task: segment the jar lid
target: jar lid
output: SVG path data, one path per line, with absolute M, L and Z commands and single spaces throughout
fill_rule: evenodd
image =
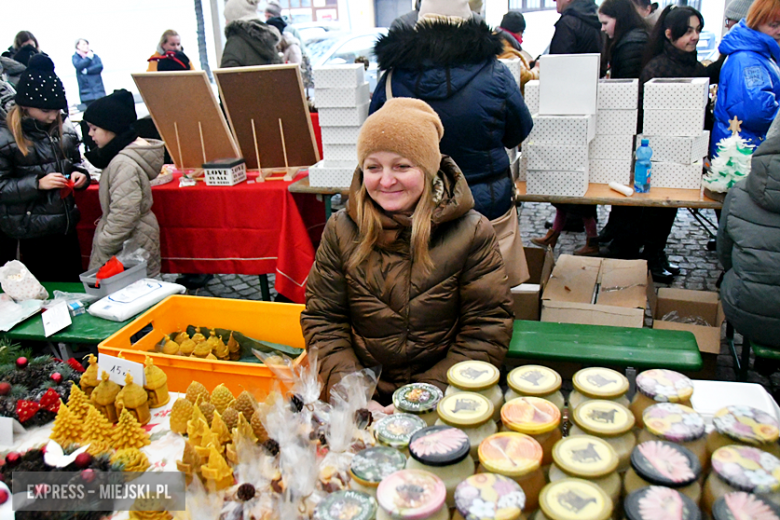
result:
M 580 370 L 573 375 L 573 385 L 575 389 L 587 397 L 598 399 L 601 398 L 610 399 L 619 397 L 625 394 L 629 388 L 629 383 L 627 378 L 619 372 L 610 369 L 598 367 L 593 367 Z
M 472 392 L 461 392 L 449 395 L 440 400 L 437 406 L 437 411 L 441 420 L 447 424 L 458 427 L 476 427 L 481 425 L 492 419 L 494 411 L 494 405 L 488 398 L 480 394 Z
M 410 469 L 404 469 L 396 472 L 386 477 L 380 484 L 377 490 L 377 500 L 383 510 L 394 517 L 406 520 L 419 520 L 427 518 L 433 515 L 444 506 L 446 495 L 445 485 L 439 477 L 427 471 Z
M 458 363 L 452 366 L 447 373 L 448 383 L 460 389 L 467 390 L 484 390 L 498 383 L 500 374 L 498 368 L 491 364 L 483 361 L 472 360 Z
M 514 520 L 518 518 L 525 506 L 526 498 L 522 488 L 513 480 L 504 476 L 491 473 L 481 473 L 470 476 L 457 486 L 454 493 L 455 504 L 458 511 L 465 520 Z
M 680 445 L 669 442 L 656 440 L 644 442 L 636 446 L 631 453 L 630 462 L 637 475 L 651 484 L 674 488 L 684 487 L 694 482 L 700 475 L 702 470 L 700 462 L 696 455 L 690 450 Z
M 758 409 L 747 406 L 729 406 L 719 410 L 713 417 L 713 424 L 718 432 L 741 443 L 759 446 L 770 443 L 777 442 L 780 432 L 777 421 L 770 415 Z
M 585 480 L 573 478 L 567 478 L 548 484 L 542 489 L 539 499 L 540 508 L 546 517 L 552 520 L 606 520 L 611 516 L 613 509 L 612 501 L 600 487 Z
M 679 443 L 694 441 L 704 436 L 705 432 L 705 425 L 701 415 L 688 406 L 672 403 L 659 403 L 646 408 L 643 414 L 643 422 L 648 432 L 664 440 Z
M 377 503 L 375 499 L 369 495 L 360 491 L 348 490 L 342 490 L 329 494 L 317 505 L 315 516 L 318 520 L 374 520 L 377 510 Z
M 536 397 L 519 397 L 504 404 L 501 409 L 501 418 L 504 425 L 511 430 L 530 435 L 536 435 L 550 432 L 559 426 L 561 418 L 560 410 L 548 400 Z
M 409 444 L 409 451 L 412 458 L 425 465 L 432 466 L 448 466 L 462 461 L 470 453 L 470 443 L 467 435 L 460 429 L 448 426 L 440 425 L 423 428 L 414 433 Z
M 725 483 L 738 490 L 753 493 L 767 493 L 780 491 L 780 460 L 773 455 L 753 447 L 731 445 L 717 449 L 712 455 L 712 464 L 713 470 Z
M 560 389 L 562 382 L 561 376 L 555 371 L 546 367 L 538 365 L 527 365 L 513 369 L 508 375 L 507 380 L 508 386 L 517 393 L 532 396 L 540 396 L 547 395 Z
M 425 383 L 411 383 L 397 389 L 393 394 L 393 403 L 396 409 L 404 413 L 423 414 L 435 410 L 438 403 L 443 397 L 443 392 L 437 387 L 431 384 Z
M 739 491 L 727 494 L 715 501 L 712 509 L 714 520 L 780 520 L 780 507 L 763 497 Z
M 382 446 L 378 446 L 362 450 L 353 457 L 350 468 L 351 476 L 359 483 L 366 486 L 377 486 L 383 478 L 394 472 L 405 468 L 406 462 L 406 458 L 401 452 L 396 449 Z
M 638 375 L 636 379 L 637 390 L 648 397 L 659 402 L 680 402 L 690 400 L 693 393 L 693 384 L 690 378 L 678 372 L 666 369 L 651 369 L 643 372 Z
M 498 473 L 510 477 L 519 477 L 535 471 L 540 467 L 543 454 L 541 445 L 530 436 L 514 432 L 501 432 L 485 438 L 479 445 L 478 454 L 480 462 L 488 472 Z
M 387 446 L 403 450 L 407 448 L 411 437 L 415 432 L 427 426 L 426 422 L 421 418 L 411 414 L 397 413 L 385 417 L 376 422 L 375 429 L 375 433 L 378 441 Z
M 619 462 L 618 456 L 614 449 L 605 441 L 597 437 L 586 435 L 566 437 L 555 444 L 552 454 L 554 463 L 563 471 L 572 476 L 582 478 L 601 478 L 615 471 Z
M 604 400 L 590 400 L 582 403 L 575 409 L 572 418 L 576 425 L 588 433 L 598 436 L 619 436 L 631 431 L 635 422 L 635 418 L 632 412 L 626 407 L 617 402 Z
M 697 505 L 688 497 L 673 489 L 660 486 L 649 486 L 637 490 L 629 494 L 624 501 L 624 510 L 628 520 L 701 520 L 701 513 Z

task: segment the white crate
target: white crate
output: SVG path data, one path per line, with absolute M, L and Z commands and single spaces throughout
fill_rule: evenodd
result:
M 591 159 L 589 163 L 589 183 L 607 184 L 614 181 L 625 185 L 629 185 L 631 180 L 631 169 L 632 161 L 628 159 L 613 160 L 607 159 Z
M 353 107 L 367 103 L 370 103 L 370 87 L 368 81 L 356 88 L 349 87 L 343 88 L 315 88 L 315 103 L 318 108 L 326 108 Z
M 347 126 L 341 127 L 331 126 L 329 127 L 321 127 L 322 140 L 323 144 L 356 144 L 358 139 L 361 126 Z
M 338 188 L 348 188 L 351 184 L 356 168 L 355 162 L 333 161 L 322 160 L 309 168 L 309 183 L 311 187 Z
M 346 127 L 361 126 L 368 116 L 369 102 L 355 107 L 343 108 L 325 108 L 319 109 L 319 122 L 321 127 L 326 127 L 330 126 L 337 127 Z
M 598 111 L 597 116 L 596 135 L 635 135 L 637 127 L 638 110 L 634 109 L 618 110 L 605 109 Z
M 354 88 L 362 85 L 365 81 L 365 68 L 363 64 L 359 63 L 355 64 L 333 65 L 313 68 L 315 88 Z
M 514 58 L 512 59 L 500 59 L 498 60 L 507 67 L 519 86 L 521 82 L 521 74 L 522 66 L 520 58 Z
M 676 136 L 693 137 L 702 135 L 705 115 L 704 109 L 698 110 L 684 110 L 680 109 L 676 110 L 669 109 L 657 110 L 644 110 L 643 119 L 643 133 L 648 135 L 667 136 Z
M 566 146 L 585 146 L 595 137 L 596 115 L 574 115 L 570 116 L 533 114 L 534 125 L 532 131 L 527 140 L 529 144 L 557 145 Z
M 207 186 L 233 186 L 246 180 L 246 166 L 244 162 L 242 162 L 232 167 L 216 168 L 204 168 L 205 180 Z
M 635 148 L 639 147 L 643 138 L 648 140 L 653 152 L 651 160 L 655 162 L 668 162 L 682 164 L 690 164 L 701 161 L 703 157 L 708 156 L 709 141 L 710 131 L 704 131 L 699 136 L 693 137 L 662 136 L 637 134 Z
M 540 80 L 543 86 L 540 92 L 540 99 L 539 114 L 563 115 L 572 114 L 596 114 L 598 91 L 598 82 L 600 70 L 600 54 L 571 54 L 553 55 L 547 54 L 540 57 Z
M 620 110 L 618 109 L 630 110 L 638 108 L 638 79 L 603 79 L 599 81 L 598 90 L 598 109 Z
M 540 83 L 539 80 L 532 80 L 527 82 L 524 88 L 524 100 L 531 114 L 537 114 L 539 110 Z
M 702 162 L 696 162 L 688 165 L 668 162 L 653 162 L 652 165 L 651 187 L 666 188 L 689 189 L 699 189 L 701 186 L 702 172 Z
M 587 171 L 568 172 L 564 172 L 541 170 L 529 170 L 527 172 L 526 190 L 528 194 L 581 197 L 587 192 L 589 180 L 589 175 Z
M 643 93 L 643 109 L 704 110 L 708 102 L 709 86 L 709 78 L 655 78 L 645 83 Z
M 349 161 L 357 164 L 358 158 L 356 144 L 323 144 L 323 159 L 330 161 Z
M 588 167 L 588 146 L 569 146 L 547 145 L 529 144 L 524 146 L 523 151 L 527 158 L 527 167 L 531 170 L 577 171 L 586 171 Z
M 597 135 L 589 145 L 589 159 L 628 160 L 633 160 L 633 153 L 634 149 L 633 145 L 634 135 Z

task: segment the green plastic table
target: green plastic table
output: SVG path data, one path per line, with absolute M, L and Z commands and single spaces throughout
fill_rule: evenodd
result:
M 634 328 L 516 320 L 507 357 L 537 360 L 576 362 L 586 364 L 600 364 L 624 366 L 639 368 L 664 368 L 686 371 L 696 371 L 702 368 L 702 360 L 695 337 L 692 333 L 685 331 L 657 330 L 645 328 Z

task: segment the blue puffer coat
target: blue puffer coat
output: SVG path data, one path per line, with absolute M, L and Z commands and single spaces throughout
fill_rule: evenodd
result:
M 513 184 L 509 170 L 509 161 L 505 148 L 517 147 L 531 131 L 533 122 L 516 82 L 507 68 L 495 58 L 503 51 L 503 42 L 500 36 L 494 34 L 484 22 L 470 21 L 459 26 L 447 23 L 428 23 L 412 28 L 393 29 L 377 42 L 375 50 L 381 70 L 388 71 L 380 79 L 373 96 L 370 108 L 371 113 L 380 109 L 387 99 L 386 86 L 388 75 L 392 71 L 392 96 L 418 98 L 428 103 L 441 118 L 445 131 L 440 145 L 441 153 L 451 156 L 465 176 L 475 200 L 475 209 L 491 220 L 504 215 L 512 205 Z
M 103 68 L 102 60 L 96 54 L 91 57 L 82 57 L 79 53 L 74 53 L 72 60 L 73 65 L 76 69 L 79 88 L 80 99 L 82 103 L 99 99 L 105 96 L 105 90 L 101 75 Z
M 721 70 L 717 100 L 714 113 L 715 121 L 711 142 L 711 153 L 715 153 L 717 144 L 720 140 L 731 135 L 729 128 L 729 122 L 735 115 L 742 123 L 740 135 L 750 143 L 757 146 L 762 142 L 780 107 L 780 47 L 776 41 L 767 35 L 749 28 L 742 19 L 723 39 L 719 47 L 719 53 L 728 56 Z

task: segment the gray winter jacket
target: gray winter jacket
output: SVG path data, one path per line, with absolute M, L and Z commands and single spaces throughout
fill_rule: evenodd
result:
M 721 297 L 726 318 L 738 331 L 757 343 L 771 347 L 780 348 L 780 117 L 772 124 L 765 140 L 753 153 L 751 174 L 745 179 L 736 184 L 727 195 L 720 221 L 717 244 L 719 258 L 726 272 L 721 288 Z
M 225 27 L 226 43 L 223 52 L 220 66 L 224 68 L 233 67 L 253 66 L 270 64 L 283 63 L 276 48 L 280 39 L 279 32 L 273 31 L 266 23 L 252 18 L 251 20 L 237 20 L 230 23 Z

